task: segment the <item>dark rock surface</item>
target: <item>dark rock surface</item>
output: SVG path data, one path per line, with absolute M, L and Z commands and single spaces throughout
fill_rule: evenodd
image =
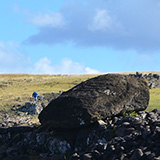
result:
M 145 110 L 147 108 L 149 100 L 149 92 L 147 84 L 143 79 L 126 75 L 114 74 L 108 74 L 106 75 L 102 75 L 88 80 L 74 87 L 68 91 L 63 93 L 56 99 L 50 102 L 48 106 L 40 113 L 39 118 L 42 125 L 47 125 L 52 128 L 77 128 L 81 126 L 87 125 L 97 121 L 98 120 L 103 119 L 110 118 L 122 112 L 137 111 Z
M 151 112 L 139 112 L 133 115 L 120 116 L 120 115 L 104 121 L 100 120 L 86 127 L 85 126 L 78 129 L 70 130 L 66 129 L 60 130 L 50 130 L 44 126 L 34 127 L 20 127 L 0 128 L 0 141 L 1 145 L 0 150 L 0 159 L 7 160 L 16 160 L 20 159 L 33 160 L 96 160 L 160 160 L 160 110 L 155 109 Z

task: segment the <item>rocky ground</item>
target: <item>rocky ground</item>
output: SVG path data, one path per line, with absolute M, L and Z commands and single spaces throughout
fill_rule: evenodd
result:
M 38 115 L 46 106 L 48 104 L 43 102 L 44 100 L 48 102 L 53 98 L 60 95 L 45 94 L 47 95 L 39 97 L 39 102 L 28 102 L 24 105 L 18 104 L 14 105 L 10 112 L 0 111 L 0 120 L 1 118 L 0 127 L 0 160 L 66 160 L 160 160 L 160 110 L 156 109 L 150 112 L 146 111 L 128 112 L 124 112 L 108 117 L 103 116 L 102 120 L 94 121 L 85 124 L 81 124 L 80 127 L 70 128 L 69 127 L 53 128 L 51 124 L 45 123 L 42 125 L 36 122 L 34 124 L 33 119 L 34 115 Z M 108 85 L 110 92 L 100 92 L 96 84 L 95 93 L 100 93 L 100 97 L 109 96 L 111 102 L 115 95 L 116 94 L 110 94 L 114 90 L 109 86 L 114 86 L 111 82 Z M 138 78 L 144 78 L 146 79 L 151 77 L 152 84 L 159 81 L 158 75 L 142 75 L 138 73 L 130 76 Z M 134 100 L 134 105 L 141 106 L 140 98 Z M 76 91 L 78 96 L 82 97 L 82 93 Z M 126 92 L 124 92 L 122 97 L 126 97 Z M 148 103 L 148 98 L 145 98 L 146 104 Z M 123 84 L 134 83 L 132 82 L 125 83 L 122 80 Z M 133 87 L 127 87 L 127 92 L 128 94 L 128 89 Z M 124 99 L 124 104 L 128 101 Z M 135 92 L 129 92 L 134 95 Z M 127 100 L 132 104 L 130 99 Z M 85 110 L 82 114 L 86 114 Z M 84 87 L 83 82 L 81 87 Z M 100 101 L 95 104 L 101 103 Z M 73 123 L 71 121 L 67 123 Z M 133 101 L 133 97 L 131 101 Z
M 56 93 L 50 92 L 52 93 L 48 93 L 38 96 L 38 100 L 36 103 L 31 96 L 30 101 L 25 103 L 24 105 L 20 104 L 16 104 L 10 108 L 12 109 L 8 111 L 4 110 L 0 110 L 0 127 L 6 128 L 10 127 L 27 126 L 34 126 L 39 125 L 38 115 L 47 105 L 51 100 L 56 98 L 62 93 Z
M 22 159 L 27 160 L 67 160 L 128 160 L 156 160 L 160 159 L 160 110 L 155 109 L 151 112 L 138 112 L 137 114 L 129 115 L 120 115 L 104 121 L 101 120 L 89 126 L 80 129 L 70 130 L 51 130 L 45 126 L 33 127 L 26 126 L 18 127 L 0 128 L 0 141 L 1 145 L 0 150 L 0 159 L 7 160 L 18 160 Z

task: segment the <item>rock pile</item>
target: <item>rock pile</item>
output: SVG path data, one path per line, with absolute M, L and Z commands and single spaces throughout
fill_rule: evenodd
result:
M 130 74 L 130 76 L 140 78 L 146 79 L 148 81 L 148 85 L 150 89 L 160 87 L 160 75 L 155 73 L 155 74 L 150 73 L 148 74 L 144 74 L 137 72 L 135 73 L 137 74 Z
M 160 134 L 160 110 L 155 109 L 151 112 L 139 112 L 135 117 L 131 116 L 119 117 L 115 117 L 107 122 L 99 122 L 97 129 L 90 131 L 88 129 L 88 135 L 84 137 L 84 131 L 81 132 L 80 135 L 76 141 L 75 146 L 77 150 L 71 157 L 72 160 L 77 159 L 74 157 L 81 157 L 78 159 L 92 159 L 111 160 L 115 159 L 122 160 L 120 159 L 145 160 L 160 159 L 160 138 L 159 140 Z M 82 152 L 83 150 L 83 154 L 78 154 Z
M 0 128 L 3 128 L 1 127 L 5 128 L 18 126 L 31 125 L 32 124 L 31 119 L 32 121 L 32 117 L 30 116 L 22 116 L 24 117 L 20 116 L 16 116 L 18 117 L 11 117 L 3 118 L 3 119 L 0 124 Z
M 160 79 L 160 75 L 155 73 L 156 74 L 151 73 L 147 74 L 143 74 L 138 72 L 135 73 L 137 74 L 131 74 L 129 75 L 135 77 L 140 78 L 144 78 L 148 80 L 156 80 L 154 79 L 159 80 Z
M 17 110 L 22 112 L 26 112 L 31 115 L 40 114 L 40 113 L 43 109 L 42 105 L 40 105 L 42 104 L 38 102 L 34 103 L 26 102 L 25 105 L 17 109 Z
M 6 128 L 6 126 L 1 125 L 0 132 L 0 140 L 1 144 L 0 151 L 0 159 L 7 160 L 18 160 L 22 159 L 27 160 L 107 160 L 156 160 L 160 159 L 160 110 L 156 109 L 151 112 L 143 111 L 147 107 L 149 100 L 149 92 L 147 84 L 142 78 L 124 75 L 110 74 L 93 78 L 74 87 L 68 91 L 63 93 L 56 99 L 51 101 L 47 107 L 40 113 L 39 117 L 42 125 L 33 127 L 27 126 L 23 126 L 15 127 L 16 122 L 14 122 L 12 127 Z M 15 120 L 10 118 L 10 122 Z M 5 119 L 9 119 L 7 115 Z
M 38 102 L 33 102 L 33 98 L 30 98 L 30 102 L 26 102 L 24 105 L 20 104 L 16 104 L 13 106 L 12 106 L 11 110 L 7 111 L 6 112 L 5 108 L 2 110 L 0 110 L 0 119 L 1 119 L 0 123 L 0 127 L 4 127 L 6 128 L 10 127 L 25 126 L 33 126 L 39 124 L 39 122 L 37 118 L 36 117 L 33 121 L 33 116 L 37 116 L 47 105 L 51 100 L 52 99 L 54 99 L 60 95 L 62 93 L 56 93 L 50 92 L 52 93 L 46 93 L 42 95 L 38 96 Z M 20 99 L 19 97 L 18 99 Z
M 110 118 L 120 113 L 124 112 L 145 110 L 147 108 L 149 101 L 149 92 L 147 84 L 143 79 L 140 79 L 126 75 L 114 74 L 109 74 L 105 75 L 102 75 L 88 80 L 74 87 L 68 91 L 63 93 L 56 99 L 50 102 L 48 106 L 40 113 L 39 118 L 42 125 L 46 125 L 51 128 L 78 128 L 81 126 L 88 125 L 102 119 Z
M 35 103 L 34 101 L 34 103 L 26 102 L 25 105 L 18 104 L 17 106 L 17 104 L 12 107 L 11 109 L 13 112 L 14 110 L 16 114 L 21 116 L 26 115 L 35 115 L 38 114 L 36 115 L 40 114 L 40 113 L 43 109 L 43 102 L 42 104 L 38 102 Z
M 16 127 L 4 129 L 2 127 L 0 130 L 0 140 L 1 144 L 0 153 L 0 159 L 7 160 L 18 160 L 20 159 L 33 160 L 97 160 L 160 160 L 160 111 L 156 109 L 151 112 L 139 112 L 135 115 L 121 116 L 123 115 L 116 116 L 109 120 L 102 121 L 102 120 L 87 127 L 77 129 L 73 130 L 48 130 L 42 126 L 37 128 L 25 127 Z

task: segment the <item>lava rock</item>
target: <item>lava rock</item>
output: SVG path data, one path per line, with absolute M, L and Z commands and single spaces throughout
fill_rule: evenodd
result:
M 0 153 L 0 159 L 8 160 L 9 159 L 29 159 L 35 160 L 39 159 L 50 160 L 52 159 L 57 160 L 63 160 L 67 159 L 72 160 L 87 160 L 91 159 L 98 160 L 111 160 L 115 159 L 119 160 L 123 160 L 127 159 L 132 160 L 140 160 L 144 159 L 146 160 L 153 159 L 157 160 L 160 159 L 160 133 L 159 129 L 160 127 L 158 122 L 160 121 L 159 116 L 160 110 L 157 109 L 150 112 L 140 112 L 135 115 L 135 117 L 129 116 L 118 115 L 115 122 L 115 117 L 110 120 L 110 123 L 107 123 L 108 120 L 100 121 L 89 126 L 83 127 L 78 128 L 74 130 L 62 129 L 58 129 L 45 131 L 45 126 L 39 126 L 41 129 L 33 127 L 16 127 L 6 128 L 0 129 L 0 140 L 1 144 Z M 154 123 L 150 123 L 150 119 L 158 119 Z M 144 118 L 140 115 L 145 114 L 149 115 Z M 126 131 L 121 135 L 121 128 Z M 144 133 L 149 131 L 147 137 Z M 139 118 L 139 124 L 135 123 Z
M 23 112 L 27 112 L 29 114 L 34 115 L 35 114 L 39 114 L 43 109 L 42 105 L 38 102 L 34 103 L 26 102 L 25 105 L 17 109 L 19 111 Z
M 87 125 L 102 119 L 110 118 L 122 112 L 137 111 L 145 110 L 147 108 L 149 101 L 149 92 L 147 84 L 142 78 L 138 78 L 127 75 L 113 74 L 105 74 L 107 75 L 102 75 L 88 80 L 79 84 L 66 92 L 64 92 L 56 99 L 51 101 L 46 108 L 45 107 L 38 117 L 42 125 L 47 124 L 48 127 L 55 128 L 78 128 L 82 126 Z

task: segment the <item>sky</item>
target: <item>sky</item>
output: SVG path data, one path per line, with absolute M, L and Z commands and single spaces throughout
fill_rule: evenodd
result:
M 41 74 L 90 74 L 99 73 L 149 71 L 160 71 L 160 0 L 96 0 L 60 0 L 56 1 L 50 0 L 13 0 L 2 0 L 0 7 L 0 73 L 18 73 Z

